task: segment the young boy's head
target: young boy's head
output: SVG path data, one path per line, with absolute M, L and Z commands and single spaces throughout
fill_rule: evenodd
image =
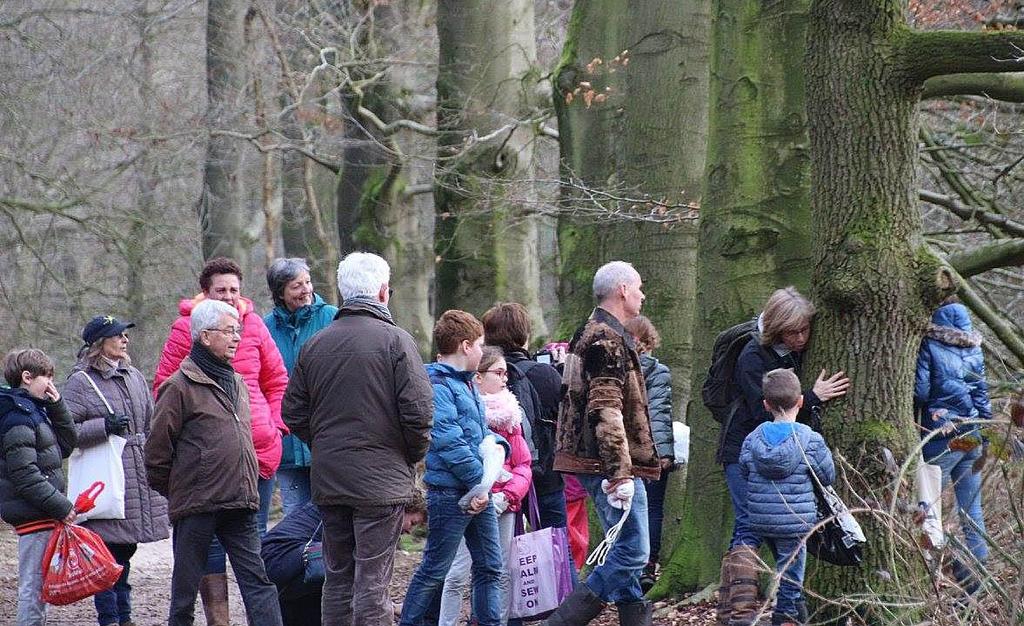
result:
M 441 357 L 455 358 L 459 360 L 464 369 L 468 371 L 476 371 L 482 354 L 483 336 L 483 325 L 472 315 L 462 310 L 448 310 L 441 315 L 435 324 L 433 332 L 434 343 Z
M 54 374 L 54 364 L 45 353 L 38 349 L 20 349 L 9 352 L 6 356 L 4 364 L 4 379 L 11 388 L 24 387 L 28 393 L 34 397 L 42 399 L 46 397 L 45 391 L 52 381 Z
M 803 403 L 803 397 L 799 379 L 791 369 L 780 369 L 768 371 L 762 378 L 762 390 L 765 408 L 777 419 L 784 417 L 794 416 Z

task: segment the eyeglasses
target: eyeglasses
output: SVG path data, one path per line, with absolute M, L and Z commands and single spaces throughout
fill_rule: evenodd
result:
M 499 377 L 499 378 L 506 379 L 508 378 L 508 374 L 506 369 L 490 369 L 486 370 L 480 370 L 479 373 L 481 374 L 488 373 L 492 373 Z
M 224 328 L 226 329 L 218 328 L 205 329 L 209 331 L 214 331 L 230 336 L 241 336 L 241 328 L 237 327 Z

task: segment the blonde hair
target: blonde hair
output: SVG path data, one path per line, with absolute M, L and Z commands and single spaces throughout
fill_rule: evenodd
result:
M 84 347 L 79 354 L 81 361 L 86 365 L 100 371 L 104 371 L 108 368 L 103 357 L 103 343 L 111 337 L 103 337 Z M 131 365 L 131 360 L 127 354 L 119 360 L 123 365 Z
M 815 313 L 815 306 L 797 291 L 795 287 L 790 286 L 776 290 L 769 298 L 762 313 L 761 345 L 770 346 L 780 342 L 784 334 L 801 330 L 809 325 Z

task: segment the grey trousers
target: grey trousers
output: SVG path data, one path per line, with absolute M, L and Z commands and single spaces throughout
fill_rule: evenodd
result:
M 260 553 L 261 544 L 257 523 L 257 511 L 243 509 L 228 509 L 188 516 L 174 522 L 172 543 L 174 559 L 172 574 L 169 626 L 192 626 L 194 618 L 194 608 L 200 582 L 204 574 L 211 541 L 215 535 L 226 551 L 241 593 L 250 626 L 282 626 L 276 586 L 268 579 Z
M 44 626 L 46 622 L 46 603 L 41 599 L 42 585 L 42 561 L 46 547 L 53 531 L 44 531 L 18 536 L 18 581 L 17 626 Z
M 323 548 L 325 563 L 325 580 L 322 603 L 322 626 L 390 626 L 394 623 L 393 606 L 388 592 L 393 570 L 394 556 L 402 526 L 404 505 L 367 507 L 319 506 L 323 521 Z

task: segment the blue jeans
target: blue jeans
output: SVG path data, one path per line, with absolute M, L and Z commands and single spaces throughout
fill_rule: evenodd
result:
M 726 482 L 728 487 L 733 508 L 734 518 L 734 524 L 732 536 L 730 543 L 730 550 L 739 546 L 751 546 L 756 550 L 761 546 L 761 538 L 753 532 L 749 524 L 749 517 L 747 509 L 747 482 L 741 472 L 741 467 L 739 463 L 726 464 L 724 469 Z
M 942 469 L 942 488 L 947 489 L 952 481 L 962 531 L 965 536 L 966 545 L 974 557 L 983 563 L 988 557 L 988 547 L 984 537 L 986 533 L 981 502 L 981 473 L 973 471 L 972 465 L 981 455 L 981 446 L 969 451 L 957 451 L 949 450 L 929 459 L 925 459 L 926 463 L 937 465 Z
M 276 474 L 277 483 L 281 491 L 282 508 L 284 516 L 301 507 L 311 500 L 310 467 L 296 467 L 294 468 L 279 468 Z
M 776 597 L 775 615 L 784 616 L 795 619 L 800 615 L 798 607 L 802 601 L 802 590 L 805 572 L 806 560 L 806 547 L 801 537 L 789 537 L 785 538 L 765 538 L 773 553 L 776 563 L 776 572 L 781 575 Z
M 662 470 L 660 479 L 653 481 L 644 481 L 648 502 L 648 521 L 650 540 L 650 561 L 654 563 L 659 561 L 659 555 L 661 550 L 662 530 L 664 515 L 664 500 L 669 476 L 671 472 L 667 470 Z
M 260 503 L 260 507 L 257 514 L 257 524 L 259 537 L 263 537 L 267 531 L 270 508 L 275 482 L 274 476 L 269 479 L 258 478 L 257 486 Z M 211 543 L 207 558 L 205 574 L 220 574 L 226 572 L 226 553 L 215 534 Z
M 497 518 L 492 503 L 475 516 L 465 513 L 458 507 L 458 500 L 468 490 L 427 486 L 428 534 L 422 560 L 409 585 L 402 609 L 400 626 L 420 626 L 437 623 L 437 613 L 444 582 L 463 537 L 472 559 L 471 569 L 473 585 L 472 608 L 480 626 L 498 626 L 501 621 L 501 609 L 502 597 L 500 583 L 504 567 L 503 552 L 500 544 Z
M 17 626 L 43 626 L 46 622 L 46 603 L 41 599 L 42 581 L 42 560 L 52 532 L 47 530 L 24 535 L 18 536 L 18 575 Z
M 136 551 L 138 544 L 113 544 L 104 542 L 117 562 L 124 568 L 121 575 L 112 588 L 97 593 L 94 597 L 94 602 L 97 613 L 98 622 L 101 626 L 124 623 L 131 620 L 131 587 L 128 581 L 130 569 L 130 559 Z
M 604 564 L 595 567 L 585 582 L 590 590 L 605 602 L 626 603 L 642 601 L 644 596 L 639 580 L 650 554 L 647 502 L 646 492 L 641 479 L 634 479 L 634 495 L 629 513 L 617 539 L 608 553 Z M 590 495 L 605 530 L 618 523 L 622 518 L 623 511 L 611 506 L 601 488 L 602 476 L 597 475 L 577 474 L 577 478 Z

